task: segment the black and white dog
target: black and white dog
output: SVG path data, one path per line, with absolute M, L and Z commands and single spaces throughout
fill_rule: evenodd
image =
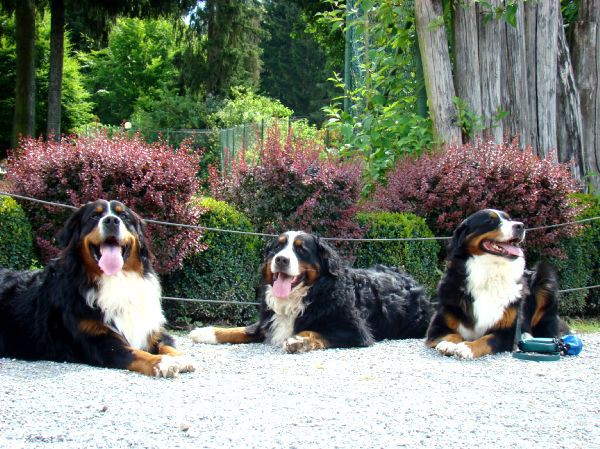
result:
M 100 200 L 84 205 L 69 218 L 58 239 L 62 249 L 58 258 L 50 262 L 42 271 L 15 271 L 0 269 L 0 357 L 10 357 L 28 360 L 48 360 L 83 363 L 103 367 L 126 369 L 152 376 L 172 377 L 181 372 L 194 371 L 193 364 L 173 347 L 173 339 L 163 331 L 165 320 L 160 303 L 161 291 L 159 281 L 151 265 L 151 255 L 144 236 L 144 223 L 136 214 L 120 202 Z
M 243 343 L 264 341 L 273 345 L 280 346 L 288 353 L 298 353 L 317 349 L 366 346 L 383 339 L 419 338 L 424 336 L 431 314 L 431 307 L 424 290 L 415 280 L 400 270 L 379 266 L 369 269 L 356 269 L 345 267 L 336 252 L 322 240 L 313 235 L 302 232 L 289 231 L 281 235 L 268 248 L 262 270 L 262 281 L 259 289 L 260 309 L 260 318 L 258 322 L 247 327 L 231 328 L 197 328 L 189 334 L 192 339 L 200 343 Z
M 526 271 L 524 254 L 519 245 L 524 240 L 525 232 L 523 223 L 511 220 L 505 212 L 491 209 L 486 209 L 475 213 L 463 221 L 454 232 L 449 249 L 447 269 L 438 289 L 438 306 L 427 333 L 426 344 L 444 355 L 454 355 L 460 358 L 469 359 L 513 349 L 517 316 L 521 312 L 522 320 L 522 331 L 536 337 L 558 337 L 560 324 L 557 297 L 558 283 L 555 271 L 548 264 L 539 264 L 534 271 Z

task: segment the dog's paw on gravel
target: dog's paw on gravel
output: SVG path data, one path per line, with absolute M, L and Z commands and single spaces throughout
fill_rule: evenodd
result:
M 455 350 L 454 355 L 461 359 L 465 359 L 469 360 L 475 358 L 471 349 L 465 342 L 460 342 L 462 343 L 457 344 Z
M 307 352 L 313 349 L 311 344 L 310 339 L 300 336 L 296 336 L 286 339 L 283 343 L 283 350 L 288 353 L 302 353 Z
M 163 355 L 160 362 L 156 365 L 154 369 L 156 377 L 172 378 L 177 377 L 179 373 L 191 372 L 195 371 L 195 367 L 191 359 L 186 356 L 175 356 Z
M 451 356 L 455 354 L 458 345 L 452 342 L 448 341 L 441 341 L 436 345 L 435 349 L 441 354 L 447 356 Z
M 216 336 L 214 327 L 204 327 L 195 329 L 190 332 L 189 336 L 194 342 L 198 343 L 213 344 L 217 344 Z

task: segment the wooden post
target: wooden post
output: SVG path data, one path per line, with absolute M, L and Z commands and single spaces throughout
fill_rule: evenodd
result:
M 579 91 L 583 126 L 583 145 L 584 175 L 593 175 L 588 179 L 596 193 L 600 191 L 600 57 L 600 0 L 580 0 L 578 21 L 573 24 L 572 61 L 576 84 Z
M 443 9 L 441 0 L 415 0 L 415 18 L 420 50 L 423 64 L 425 83 L 430 113 L 433 125 L 434 138 L 438 144 L 461 143 L 461 132 L 455 122 L 456 118 L 456 108 L 452 101 L 455 95 L 446 31 L 443 21 Z
M 454 70 L 457 96 L 464 100 L 469 110 L 477 116 L 482 116 L 481 82 L 479 68 L 480 64 L 478 48 L 479 42 L 477 28 L 477 14 L 474 0 L 458 0 L 452 9 L 455 62 Z M 481 137 L 481 132 L 476 132 L 469 138 L 474 139 Z
M 527 60 L 524 35 L 525 37 L 524 4 L 520 0 L 517 11 L 515 27 L 503 20 L 500 25 L 502 32 L 502 52 L 501 83 L 504 87 L 502 91 L 502 107 L 508 114 L 504 121 L 504 133 L 511 137 L 518 136 L 522 147 L 533 144 L 532 139 L 529 103 L 529 88 L 527 78 Z M 509 0 L 504 0 L 505 5 Z
M 480 3 L 476 5 L 477 19 L 477 25 L 479 40 L 478 53 L 479 51 L 482 114 L 484 119 L 484 136 L 500 144 L 503 139 L 503 128 L 501 122 L 494 121 L 494 117 L 501 111 L 501 91 L 500 78 L 501 56 L 501 43 L 500 22 L 495 18 L 486 18 L 492 12 Z M 489 2 L 494 9 L 499 6 L 501 0 L 490 0 Z
M 558 162 L 572 162 L 571 169 L 575 178 L 581 181 L 584 173 L 583 142 L 583 132 L 579 93 L 578 94 L 565 32 L 560 17 L 558 29 L 558 39 L 559 49 L 558 58 L 557 115 L 560 119 L 557 124 Z

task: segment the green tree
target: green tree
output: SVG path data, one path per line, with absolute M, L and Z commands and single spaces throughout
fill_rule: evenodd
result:
M 33 135 L 35 122 L 35 29 L 36 25 L 35 16 L 35 0 L 17 0 L 14 6 L 15 14 L 16 69 L 13 131 L 11 141 L 11 146 L 16 147 L 17 141 L 20 135 L 27 136 Z M 4 2 L 8 6 L 12 2 Z
M 12 113 L 15 101 L 16 64 L 15 20 L 10 14 L 0 14 L 0 71 L 3 75 L 0 79 L 0 149 L 4 151 L 10 146 L 11 136 L 10 130 L 13 119 Z M 72 133 L 84 125 L 92 121 L 92 105 L 88 94 L 84 87 L 81 72 L 81 65 L 79 59 L 75 55 L 64 58 L 64 79 L 62 93 L 61 113 L 63 124 L 63 130 L 67 133 Z M 46 131 L 47 126 L 46 121 L 47 98 L 50 44 L 50 17 L 46 15 L 38 23 L 34 34 L 37 36 L 35 53 L 36 57 L 34 63 L 37 68 L 35 79 L 36 90 L 35 95 L 36 101 L 35 108 L 37 112 L 32 135 L 38 135 Z M 71 54 L 69 36 L 65 35 L 65 47 L 67 55 Z
M 196 62 L 196 68 L 202 75 L 200 79 L 208 94 L 219 96 L 228 96 L 232 86 L 241 86 L 253 88 L 258 87 L 262 63 L 260 42 L 265 37 L 261 25 L 262 17 L 264 12 L 262 2 L 258 0 L 208 0 L 200 2 L 190 17 L 190 26 L 196 33 L 205 57 Z M 190 52 L 191 57 L 197 57 L 197 52 Z
M 264 27 L 269 36 L 262 44 L 264 69 L 261 78 L 261 89 L 270 96 L 279 99 L 284 104 L 294 110 L 297 115 L 306 116 L 314 122 L 321 122 L 324 117 L 321 109 L 334 97 L 340 93 L 327 81 L 331 73 L 327 66 L 326 54 L 312 35 L 306 32 L 307 24 L 302 9 L 293 2 L 282 0 L 270 0 L 265 2 L 266 14 Z
M 181 51 L 173 24 L 164 19 L 143 20 L 139 19 L 123 18 L 118 20 L 110 34 L 107 48 L 92 52 L 89 59 L 89 87 L 96 105 L 94 111 L 102 123 L 116 125 L 130 119 L 138 101 L 142 96 L 146 103 L 154 98 L 159 98 L 162 94 L 175 86 L 178 78 L 178 73 L 175 63 L 175 58 Z

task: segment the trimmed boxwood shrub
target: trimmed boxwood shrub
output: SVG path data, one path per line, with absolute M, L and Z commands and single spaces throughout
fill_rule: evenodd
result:
M 390 266 L 399 266 L 425 286 L 430 294 L 434 292 L 442 273 L 438 267 L 438 257 L 440 249 L 440 244 L 434 240 L 427 241 L 367 242 L 358 243 L 355 252 L 356 257 L 355 266 L 360 267 L 369 267 L 379 263 Z M 357 221 L 365 233 L 365 238 L 390 238 L 429 237 L 434 236 L 424 219 L 411 213 L 369 212 L 357 214 Z
M 574 235 L 558 242 L 557 247 L 562 255 L 541 258 L 552 264 L 558 270 L 560 290 L 600 284 L 599 268 L 600 264 L 600 221 L 591 221 L 578 226 L 571 226 Z M 597 314 L 600 310 L 599 298 L 600 294 L 599 290 L 581 290 L 577 291 L 561 293 L 559 299 L 559 312 L 563 315 L 575 317 L 587 314 Z M 600 201 L 593 195 L 575 194 L 571 196 L 574 206 L 579 210 L 584 210 L 574 219 L 581 219 L 600 216 Z M 529 252 L 528 257 L 528 265 L 532 266 L 540 258 L 539 253 Z
M 21 270 L 29 269 L 34 259 L 33 238 L 32 229 L 23 210 L 12 198 L 5 196 L 0 196 L 0 267 Z
M 188 256 L 184 262 L 183 267 L 162 279 L 163 291 L 165 296 L 219 300 L 255 301 L 255 289 L 258 284 L 260 269 L 262 241 L 260 237 L 211 231 L 206 231 L 201 242 L 208 247 L 205 251 Z M 248 324 L 257 310 L 255 306 L 228 305 L 185 302 L 166 300 L 163 305 L 171 326 L 187 327 L 193 324 L 207 324 L 218 323 L 236 325 Z M 201 218 L 201 224 L 207 227 L 245 231 L 254 231 L 253 227 L 247 217 L 226 203 L 212 198 L 205 197 L 197 201 L 206 211 Z
M 579 234 L 567 240 L 561 245 L 567 257 L 563 259 L 556 258 L 551 261 L 558 267 L 561 280 L 560 289 L 566 289 L 600 284 L 600 221 L 596 220 L 582 224 Z M 561 309 L 564 314 L 572 316 L 578 316 L 586 314 L 597 315 L 600 311 L 600 289 L 592 289 L 561 294 Z M 600 216 L 600 199 L 592 195 L 577 194 L 573 195 L 578 205 L 586 208 L 577 218 L 582 219 Z

